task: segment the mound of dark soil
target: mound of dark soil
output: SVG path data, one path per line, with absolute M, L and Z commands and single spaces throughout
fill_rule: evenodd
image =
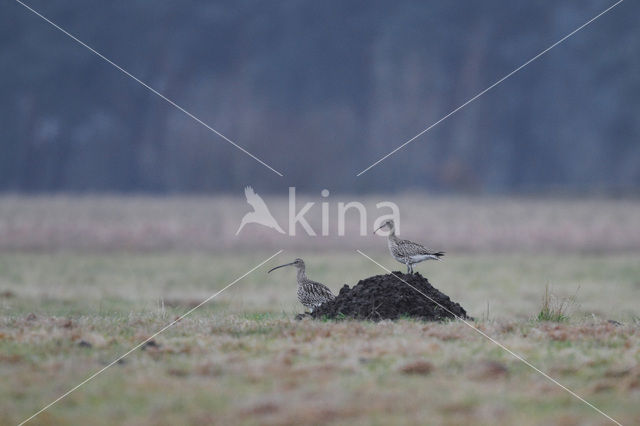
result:
M 430 321 L 441 321 L 447 319 L 454 319 L 455 315 L 462 318 L 468 318 L 465 310 L 457 303 L 431 285 L 428 280 L 419 274 L 404 274 L 400 272 L 394 272 L 395 276 L 390 274 L 374 276 L 360 281 L 351 289 L 345 284 L 339 294 L 333 301 L 325 303 L 310 314 L 312 318 L 346 319 L 379 320 L 409 317 Z

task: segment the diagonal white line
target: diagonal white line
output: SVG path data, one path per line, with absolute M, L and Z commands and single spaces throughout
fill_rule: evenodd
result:
M 390 152 L 360 172 L 356 176 L 358 177 L 377 165 L 427 132 L 474 101 L 515 74 L 519 71 L 545 54 L 578 32 L 623 2 L 625 0 L 620 0 L 615 3 L 582 25 L 571 32 L 527 61 L 511 72 L 507 74 L 450 112 L 431 125 Z
M 97 371 L 50 403 L 45 406 L 29 417 L 21 422 L 18 426 L 21 426 L 28 422 L 82 386 L 93 379 L 118 362 L 154 338 L 168 329 L 200 307 L 205 304 L 248 275 L 284 251 L 280 250 L 263 261 L 218 291 L 201 302 L 196 306 L 177 318 L 167 325 L 117 358 L 113 361 L 101 369 Z
M 586 400 L 550 376 L 533 365 L 522 356 L 514 352 L 501 343 L 491 337 L 484 332 L 474 326 L 463 318 L 460 317 L 438 302 L 413 286 L 373 259 L 361 251 L 359 250 L 355 250 L 360 254 L 374 263 L 384 270 L 416 291 L 446 311 L 481 335 L 489 340 L 493 343 L 549 380 L 566 391 L 570 394 L 596 411 L 617 425 L 622 426 L 620 423 Z
M 226 136 L 209 125 L 196 116 L 185 109 L 143 81 L 133 75 L 125 69 L 117 64 L 58 25 L 28 5 L 19 0 L 14 0 L 18 3 L 51 25 L 111 65 L 159 97 L 200 124 L 226 141 L 238 149 L 258 162 L 278 175 L 282 177 L 284 175 L 250 152 L 230 139 Z

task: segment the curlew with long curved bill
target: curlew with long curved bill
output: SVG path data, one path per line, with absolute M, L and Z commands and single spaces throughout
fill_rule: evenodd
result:
M 297 257 L 293 262 L 278 266 L 268 271 L 268 273 L 272 272 L 273 270 L 287 266 L 295 266 L 297 269 L 297 280 L 298 286 L 297 293 L 298 299 L 304 306 L 312 311 L 324 303 L 336 298 L 329 288 L 322 284 L 311 280 L 307 278 L 305 270 L 305 264 L 303 260 Z
M 386 228 L 389 230 L 388 239 L 388 245 L 391 255 L 399 262 L 407 266 L 407 273 L 413 274 L 413 265 L 420 262 L 431 259 L 438 260 L 446 253 L 442 251 L 433 251 L 426 248 L 422 245 L 408 240 L 400 240 L 395 234 L 395 226 L 393 220 L 389 219 L 382 223 L 382 225 L 373 232 L 375 233 L 381 229 Z

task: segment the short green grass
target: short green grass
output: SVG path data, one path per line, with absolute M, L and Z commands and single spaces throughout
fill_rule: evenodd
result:
M 267 275 L 267 268 L 297 256 L 305 257 L 310 277 L 326 283 L 334 290 L 383 270 L 353 251 L 333 253 L 283 253 L 153 340 L 157 344 L 135 352 L 33 420 L 33 424 L 355 424 L 603 424 L 606 419 L 459 321 L 437 324 L 405 319 L 394 322 L 296 321 L 293 316 L 302 310 L 295 300 L 295 273 L 286 269 Z M 0 424 L 16 424 L 272 254 L 266 251 L 247 254 L 169 253 L 0 253 Z M 637 254 L 537 256 L 529 254 L 462 255 L 449 252 L 447 262 L 423 263 L 417 267 L 434 285 L 462 304 L 476 320 L 474 325 L 518 353 L 622 423 L 640 423 L 640 324 L 637 311 L 640 270 Z M 546 286 L 539 283 L 551 283 L 549 317 L 539 318 Z M 575 296 L 571 310 L 554 311 L 552 297 L 561 300 Z M 392 269 L 401 268 L 379 250 L 369 254 Z

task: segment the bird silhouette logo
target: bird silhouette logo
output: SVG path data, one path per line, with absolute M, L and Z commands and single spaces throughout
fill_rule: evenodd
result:
M 246 198 L 248 204 L 252 207 L 254 211 L 246 213 L 242 219 L 241 223 L 236 233 L 237 236 L 245 225 L 251 223 L 256 223 L 276 230 L 283 235 L 285 232 L 279 225 L 269 210 L 263 199 L 255 192 L 251 186 L 247 186 L 244 191 Z

